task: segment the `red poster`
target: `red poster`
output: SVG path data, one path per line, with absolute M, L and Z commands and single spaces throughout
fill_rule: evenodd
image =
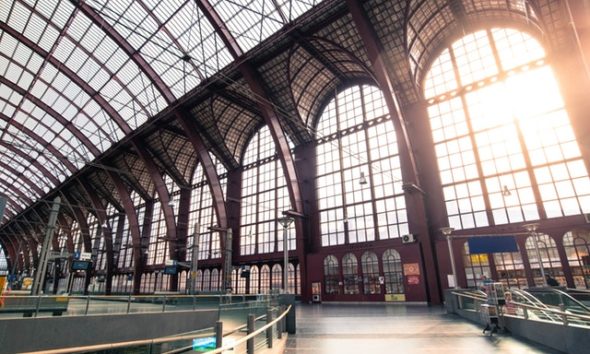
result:
M 420 277 L 415 275 L 409 275 L 411 276 L 407 276 L 407 283 L 410 285 L 419 285 L 420 283 Z

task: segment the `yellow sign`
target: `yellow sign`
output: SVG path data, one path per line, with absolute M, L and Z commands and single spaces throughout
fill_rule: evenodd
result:
M 402 302 L 406 301 L 406 299 L 405 294 L 385 294 L 385 301 L 394 302 Z
M 487 265 L 489 264 L 488 255 L 486 254 L 474 254 L 470 255 L 470 258 L 472 265 Z
M 0 277 L 0 293 L 1 295 L 4 290 L 6 283 L 6 277 L 7 276 L 3 275 L 1 276 Z
M 29 277 L 24 277 L 22 281 L 22 285 L 21 289 L 26 290 L 27 290 L 31 289 L 33 281 L 33 278 Z

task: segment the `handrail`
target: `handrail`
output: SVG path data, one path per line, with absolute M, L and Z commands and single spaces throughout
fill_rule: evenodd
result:
M 287 314 L 291 309 L 292 305 L 289 305 L 287 309 L 279 316 L 271 322 L 266 325 L 242 338 L 234 343 L 230 345 L 223 346 L 214 350 L 206 352 L 208 354 L 215 354 L 222 353 L 223 351 L 232 349 L 252 338 L 256 336 L 266 330 L 270 327 L 274 325 L 280 320 L 287 315 Z
M 549 307 L 541 307 L 512 301 L 510 303 L 518 307 L 520 307 L 533 310 L 550 312 L 559 315 L 559 316 L 572 317 L 588 321 L 590 321 L 590 316 L 572 313 L 568 313 L 563 311 L 554 309 Z M 452 294 L 458 296 L 469 298 L 477 300 L 486 300 L 486 299 L 472 295 L 453 291 Z
M 94 351 L 110 349 L 151 344 L 159 344 L 183 340 L 189 340 L 199 338 L 195 336 L 198 332 L 211 331 L 215 328 L 213 326 L 193 332 L 193 334 L 177 336 L 169 336 L 151 339 L 139 340 L 95 345 L 65 348 L 31 352 L 26 352 L 21 354 L 63 354 L 81 352 Z M 241 325 L 225 333 L 224 335 L 229 335 L 234 333 L 245 327 L 247 325 Z M 267 315 L 262 315 L 256 318 L 258 321 Z

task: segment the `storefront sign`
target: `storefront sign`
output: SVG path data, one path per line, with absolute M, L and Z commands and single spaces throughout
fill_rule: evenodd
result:
M 405 294 L 385 294 L 385 301 L 392 302 L 402 302 L 406 301 L 406 299 Z

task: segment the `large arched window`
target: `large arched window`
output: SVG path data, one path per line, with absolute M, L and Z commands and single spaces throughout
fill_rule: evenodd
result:
M 561 265 L 560 259 L 555 241 L 549 235 L 543 234 L 537 234 L 527 238 L 525 243 L 531 269 L 533 273 L 534 286 L 546 286 L 546 281 L 541 275 L 540 265 L 542 264 L 543 268 L 545 274 L 549 274 L 554 278 L 562 285 L 566 284 Z M 541 264 L 539 261 L 539 255 L 541 259 Z
M 282 266 L 279 264 L 274 264 L 272 268 L 272 281 L 271 288 L 274 289 L 281 289 L 283 288 L 283 284 L 282 280 L 283 276 Z
M 572 273 L 575 287 L 578 288 L 590 288 L 590 231 L 586 230 L 575 230 L 567 233 L 564 237 L 563 242 L 565 250 Z
M 243 161 L 244 169 L 242 179 L 241 217 L 240 240 L 240 255 L 247 255 L 278 252 L 283 250 L 283 228 L 275 221 L 282 216 L 282 212 L 291 209 L 288 191 L 282 168 L 276 152 L 275 146 L 269 129 L 265 126 L 258 131 L 252 138 L 244 154 Z M 294 223 L 289 226 L 289 250 L 295 250 L 295 232 Z
M 326 294 L 340 294 L 339 288 L 340 274 L 338 259 L 332 255 L 328 255 L 324 260 L 324 290 Z
M 404 292 L 403 271 L 402 267 L 401 258 L 399 254 L 396 250 L 392 249 L 387 249 L 384 253 L 382 257 L 383 262 L 383 266 L 385 286 L 385 294 L 403 294 Z
M 317 177 L 316 182 L 319 208 L 322 245 L 329 246 L 394 238 L 408 233 L 408 228 L 404 197 L 401 185 L 401 172 L 395 131 L 389 117 L 385 102 L 380 91 L 373 86 L 355 86 L 341 92 L 327 105 L 318 121 L 316 130 L 317 146 Z
M 5 275 L 9 273 L 8 270 L 8 265 L 5 252 L 4 251 L 3 247 L 0 246 L 0 275 Z
M 262 265 L 260 269 L 260 293 L 269 293 L 270 289 L 270 269 L 268 265 Z
M 590 181 L 553 73 L 545 58 L 545 52 L 539 43 L 528 34 L 513 29 L 495 28 L 469 34 L 446 48 L 434 62 L 424 81 L 424 94 L 429 103 L 428 110 L 450 226 L 460 229 L 502 224 L 590 212 Z
M 208 229 L 215 224 L 217 220 L 213 205 L 213 200 L 207 180 L 201 164 L 198 164 L 193 174 L 191 198 L 189 217 L 189 221 L 190 235 L 194 234 L 194 226 L 198 225 L 199 248 L 199 252 L 198 256 L 200 260 L 220 258 L 221 256 L 219 232 L 212 232 Z M 194 237 L 187 237 L 187 250 L 186 257 L 187 261 L 192 260 L 192 248 L 195 242 Z M 213 161 L 218 168 L 216 169 L 224 171 L 223 166 L 212 157 Z M 226 184 L 225 173 L 222 179 L 220 176 L 220 182 L 223 188 Z

